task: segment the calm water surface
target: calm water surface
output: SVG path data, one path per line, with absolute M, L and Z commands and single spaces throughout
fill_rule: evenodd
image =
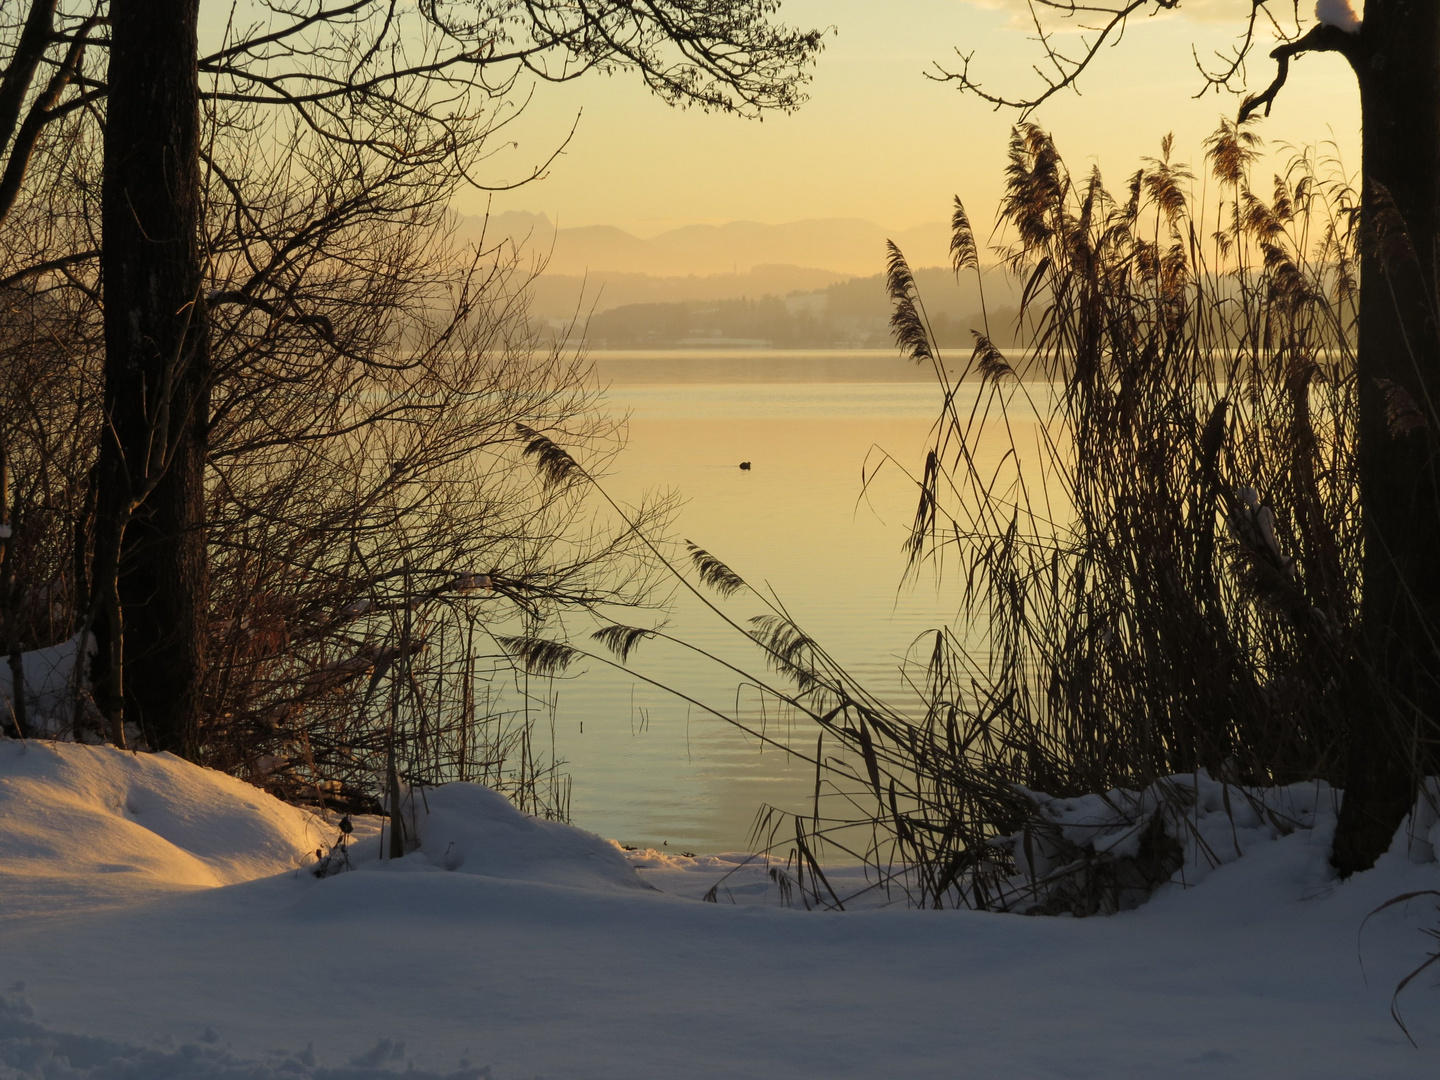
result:
M 674 531 L 712 552 L 758 589 L 770 589 L 805 630 L 879 695 L 897 702 L 914 701 L 900 673 L 901 660 L 922 634 L 957 620 L 958 589 L 924 573 L 907 583 L 902 545 L 915 503 L 914 484 L 892 464 L 862 488 L 862 469 L 873 468 L 887 452 L 909 469 L 919 467 L 939 404 L 939 390 L 892 354 L 739 354 L 599 355 L 610 407 L 629 416 L 629 445 L 605 485 L 616 498 L 635 501 L 646 490 L 672 489 L 684 500 Z M 699 852 L 745 849 L 756 810 L 763 803 L 801 810 L 814 783 L 813 770 L 697 707 L 593 662 L 580 675 L 556 683 L 555 744 L 573 779 L 571 809 L 575 823 L 625 843 Z M 815 731 L 764 708 L 736 674 L 687 650 L 651 640 L 632 654 L 632 667 L 726 713 L 740 712 L 772 737 L 814 749 Z M 761 655 L 694 601 L 679 595 L 668 631 L 758 674 L 764 671 Z M 722 605 L 741 624 L 764 607 L 743 593 Z

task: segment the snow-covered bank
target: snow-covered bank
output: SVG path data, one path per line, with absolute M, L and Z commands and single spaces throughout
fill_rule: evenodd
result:
M 331 829 L 311 814 L 280 802 L 242 781 L 191 765 L 170 755 L 130 754 L 109 747 L 6 739 L 0 741 L 0 899 L 6 918 L 136 902 L 167 892 L 219 886 L 274 875 L 299 866 Z
M 1357 937 L 1364 915 L 1398 892 L 1440 887 L 1440 869 L 1394 853 L 1372 872 L 1338 884 L 1325 864 L 1330 822 L 1255 841 L 1196 888 L 1166 887 L 1137 911 L 1086 920 L 892 909 L 839 913 L 695 902 L 663 891 L 713 863 L 652 860 L 637 889 L 615 851 L 587 833 L 523 819 L 471 788 L 428 793 L 432 825 L 420 852 L 382 864 L 362 827 L 357 871 L 320 880 L 295 866 L 333 831 L 251 788 L 168 758 L 0 741 L 0 990 L 22 980 L 31 1017 L 13 1000 L 0 1015 L 0 1076 L 148 1076 L 359 1077 L 409 1066 L 441 1075 L 490 1066 L 494 1078 L 946 1077 L 1430 1077 L 1440 1071 L 1440 993 L 1433 978 L 1416 980 L 1401 1003 L 1421 1048 L 1413 1050 L 1387 1014 L 1391 990 L 1431 944 L 1418 930 L 1440 920 L 1429 901 L 1383 912 Z M 83 1045 L 116 1066 L 56 1062 Z

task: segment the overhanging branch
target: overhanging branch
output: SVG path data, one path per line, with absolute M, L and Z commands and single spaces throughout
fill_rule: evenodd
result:
M 1263 106 L 1265 116 L 1269 115 L 1274 99 L 1287 80 L 1291 58 L 1307 52 L 1337 52 L 1344 55 L 1354 68 L 1360 51 L 1360 37 L 1336 27 L 1322 24 L 1314 27 L 1302 37 L 1272 50 L 1270 56 L 1277 61 L 1277 74 L 1268 88 L 1260 94 L 1247 98 L 1240 109 L 1237 123 L 1243 124 L 1254 112 Z
M 1031 0 L 1030 15 L 1049 70 L 1038 65 L 1034 69 L 1045 83 L 1045 88 L 1033 97 L 1013 99 L 986 91 L 969 75 L 970 55 L 959 54 L 962 64 L 960 71 L 951 71 L 936 65 L 936 72 L 926 72 L 926 77 L 941 82 L 957 82 L 961 90 L 971 93 L 998 108 L 1006 107 L 1015 108 L 1027 115 L 1061 90 L 1077 88 L 1078 80 L 1103 47 L 1114 44 L 1123 34 L 1132 16 L 1176 9 L 1180 0 L 1117 0 L 1114 5 L 1082 3 L 1078 0 Z M 1063 54 L 1054 42 L 1054 36 L 1043 23 L 1037 7 L 1059 12 L 1062 18 L 1086 18 L 1103 17 L 1098 23 L 1081 27 L 1094 36 L 1082 40 L 1080 54 L 1075 56 Z
M 55 258 L 34 264 L 0 279 L 0 289 L 9 288 L 29 278 L 53 271 L 61 270 L 99 257 L 99 250 L 88 250 Z

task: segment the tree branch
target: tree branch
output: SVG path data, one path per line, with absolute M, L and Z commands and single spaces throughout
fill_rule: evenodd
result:
M 959 72 L 948 71 L 936 64 L 937 74 L 926 73 L 927 77 L 939 82 L 959 82 L 961 90 L 968 91 L 997 108 L 1017 108 L 1027 115 L 1061 90 L 1074 87 L 1081 75 L 1112 36 L 1118 40 L 1122 35 L 1130 17 L 1149 7 L 1157 11 L 1177 8 L 1180 0 L 1127 0 L 1118 6 L 1092 6 L 1069 0 L 1032 0 L 1030 8 L 1038 39 L 1045 53 L 1045 59 L 1055 71 L 1050 75 L 1038 67 L 1034 69 L 1046 83 L 1046 88 L 1035 97 L 1012 99 L 984 91 L 969 75 L 970 55 L 961 54 L 962 67 Z M 1102 25 L 1086 28 L 1098 34 L 1093 40 L 1082 40 L 1084 52 L 1077 60 L 1065 55 L 1052 43 L 1053 34 L 1046 31 L 1036 10 L 1036 5 L 1061 11 L 1065 17 L 1102 14 L 1109 18 Z
M 89 250 L 63 256 L 37 263 L 0 279 L 0 289 L 9 288 L 28 278 L 88 261 L 97 258 L 100 254 L 98 250 Z
M 52 40 L 56 0 L 34 0 L 15 51 L 0 83 L 0 153 L 8 145 L 37 68 Z
M 60 96 L 79 70 L 88 43 L 88 33 L 102 22 L 96 17 L 86 21 L 71 44 L 64 59 L 43 92 L 32 104 L 17 134 L 0 180 L 0 224 L 8 217 L 28 169 L 29 161 L 42 129 L 69 109 L 55 109 Z M 85 94 L 77 102 L 67 103 L 73 105 L 86 98 Z M 0 116 L 0 120 L 13 119 Z
M 327 316 L 306 314 L 289 315 L 265 299 L 237 290 L 213 291 L 206 296 L 207 304 L 212 307 L 229 304 L 242 306 L 259 310 L 279 321 L 296 325 L 317 327 L 321 337 L 329 344 L 336 345 L 332 322 Z
M 1291 58 L 1307 52 L 1337 52 L 1344 55 L 1354 68 L 1360 53 L 1360 38 L 1337 27 L 1323 24 L 1314 27 L 1300 38 L 1272 50 L 1271 57 L 1277 61 L 1277 74 L 1268 88 L 1263 93 L 1245 99 L 1236 122 L 1242 125 L 1257 109 L 1264 108 L 1264 115 L 1268 116 L 1275 97 L 1286 82 Z

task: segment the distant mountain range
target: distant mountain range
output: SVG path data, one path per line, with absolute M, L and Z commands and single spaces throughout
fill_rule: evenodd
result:
M 580 318 L 630 305 L 721 301 L 774 297 L 813 292 L 850 279 L 850 275 L 795 266 L 757 266 L 746 272 L 665 277 L 636 273 L 599 271 L 580 276 L 546 272 L 531 284 L 531 310 L 538 316 L 553 321 Z
M 544 269 L 530 284 L 531 311 L 557 335 L 572 337 L 581 331 L 593 346 L 614 349 L 758 345 L 780 348 L 885 347 L 889 342 L 890 303 L 885 286 L 886 239 L 894 239 L 914 269 L 934 334 L 948 348 L 969 348 L 972 330 L 985 325 L 977 283 L 968 273 L 957 282 L 948 269 L 948 228 L 936 222 L 893 233 L 872 222 L 855 219 L 820 219 L 772 225 L 749 222 L 684 226 L 645 239 L 610 225 L 557 229 L 546 215 L 513 211 L 488 217 L 456 217 L 457 241 L 489 248 L 512 242 L 530 264 Z M 986 272 L 992 336 L 1000 344 L 1010 343 L 1015 315 L 1013 285 L 1002 273 Z
M 773 225 L 750 222 L 732 222 L 720 225 L 688 225 L 646 239 L 612 226 L 556 227 L 546 215 L 513 211 L 489 217 L 463 217 L 459 219 L 460 238 L 475 241 L 483 233 L 490 242 L 508 237 L 534 254 L 548 255 L 548 273 L 567 276 L 603 273 L 625 273 L 664 277 L 742 275 L 766 266 L 828 271 L 837 278 L 872 275 L 885 267 L 886 239 L 895 240 L 914 267 L 946 264 L 949 229 L 943 223 L 930 223 L 895 232 L 869 221 L 844 218 L 818 219 Z
M 781 295 L 761 293 L 742 298 L 699 297 L 680 301 L 631 303 L 599 310 L 587 320 L 578 320 L 575 329 L 583 325 L 585 341 L 599 349 L 656 349 L 764 347 L 778 349 L 885 348 L 891 346 L 890 303 L 882 274 L 836 282 L 823 289 Z M 988 275 L 986 313 L 974 278 L 967 275 L 957 282 L 948 269 L 935 267 L 915 271 L 916 286 L 925 303 L 927 321 L 934 341 L 945 350 L 967 354 L 975 345 L 972 331 L 988 332 L 992 341 L 1003 347 L 1015 344 L 1017 314 L 1013 289 L 997 274 Z

